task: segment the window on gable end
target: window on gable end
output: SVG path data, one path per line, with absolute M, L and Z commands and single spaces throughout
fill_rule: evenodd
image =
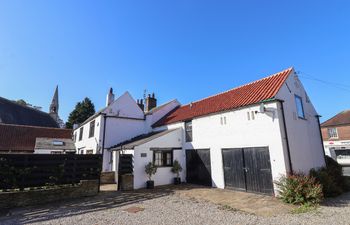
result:
M 192 142 L 193 138 L 192 133 L 192 121 L 189 121 L 185 122 L 185 128 L 186 142 Z
M 298 117 L 302 119 L 305 119 L 305 115 L 304 110 L 302 98 L 299 96 L 295 95 L 295 100 L 297 112 Z

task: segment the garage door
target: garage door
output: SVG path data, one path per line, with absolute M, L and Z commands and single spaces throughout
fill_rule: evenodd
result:
M 203 149 L 199 150 L 186 150 L 186 177 L 187 183 L 199 184 L 201 185 L 212 186 L 211 173 L 210 151 L 209 149 Z
M 224 171 L 225 187 L 230 188 L 252 192 L 258 193 L 273 194 L 273 184 L 271 170 L 271 166 L 268 147 L 255 147 L 253 148 L 225 149 L 222 150 Z

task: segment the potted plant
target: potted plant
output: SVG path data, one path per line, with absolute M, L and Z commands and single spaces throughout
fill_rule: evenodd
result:
M 157 167 L 151 162 L 149 162 L 145 167 L 145 171 L 148 176 L 149 179 L 146 183 L 147 190 L 148 189 L 153 189 L 154 187 L 154 180 L 153 182 L 152 177 L 157 171 Z
M 182 171 L 182 168 L 180 164 L 176 159 L 173 164 L 173 166 L 171 170 L 175 175 L 176 173 L 176 177 L 174 179 L 174 184 L 176 185 L 181 184 L 180 172 Z

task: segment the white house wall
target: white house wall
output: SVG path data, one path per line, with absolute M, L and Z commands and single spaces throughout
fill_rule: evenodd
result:
M 145 125 L 147 130 L 150 132 L 152 131 L 152 125 L 161 119 L 171 111 L 177 107 L 181 105 L 180 104 L 177 100 L 174 100 L 170 102 L 165 104 L 164 106 L 160 106 L 160 108 L 151 114 L 150 114 L 146 116 L 146 121 Z
M 85 155 L 87 149 L 88 150 L 93 150 L 93 153 L 96 154 L 101 146 L 101 127 L 103 127 L 102 118 L 102 116 L 97 116 L 96 118 L 87 123 L 83 125 L 83 136 L 81 141 L 79 141 L 80 127 L 75 130 L 74 131 L 73 135 L 74 135 L 76 134 L 76 138 L 75 145 L 77 153 L 80 154 L 82 149 L 83 150 Z M 90 122 L 94 121 L 95 119 L 95 129 L 94 136 L 89 138 Z
M 144 119 L 144 114 L 143 112 L 129 93 L 130 92 L 125 92 L 125 93 L 115 100 L 104 112 L 105 113 L 110 116 L 129 117 L 133 118 Z
M 153 162 L 153 151 L 150 151 L 150 148 L 182 148 L 182 130 L 178 129 L 171 132 L 149 142 L 139 146 L 136 146 L 133 152 L 134 156 L 134 188 L 137 189 L 144 188 L 148 179 L 147 175 L 145 172 L 145 167 L 149 162 Z M 175 176 L 171 171 L 171 167 L 159 167 L 156 174 L 152 178 L 157 186 L 160 185 L 172 184 Z M 185 168 L 185 158 L 183 150 L 173 150 L 173 160 L 178 160 L 183 168 Z M 185 180 L 185 175 L 184 170 L 181 174 L 182 180 Z M 141 157 L 141 153 L 146 153 L 148 157 Z
M 259 105 L 239 109 L 238 110 L 225 112 L 198 118 L 192 120 L 193 141 L 190 143 L 183 142 L 183 149 L 210 149 L 211 159 L 211 168 L 213 187 L 224 188 L 224 179 L 222 159 L 222 154 L 221 150 L 224 148 L 262 147 L 269 146 L 272 174 L 274 180 L 278 179 L 282 174 L 286 174 L 287 170 L 285 162 L 285 151 L 281 137 L 278 113 L 254 114 L 255 119 L 248 120 L 248 112 L 250 113 L 259 111 Z M 266 103 L 266 107 L 273 111 L 277 110 L 277 102 Z M 167 126 L 169 130 L 178 127 L 184 128 L 184 123 L 178 123 Z M 221 125 L 221 117 L 226 117 L 226 124 Z M 184 132 L 181 139 L 185 140 Z
M 309 173 L 310 169 L 321 167 L 325 165 L 322 141 L 318 121 L 316 116 L 318 115 L 311 102 L 306 100 L 308 99 L 305 89 L 295 74 L 291 74 L 284 85 L 282 87 L 276 97 L 284 101 L 283 106 L 284 104 L 285 117 L 288 135 L 293 170 L 297 172 Z M 298 118 L 295 100 L 295 94 L 302 98 L 305 116 L 305 119 Z

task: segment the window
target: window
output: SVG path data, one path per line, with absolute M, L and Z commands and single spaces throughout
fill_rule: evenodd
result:
M 297 114 L 299 118 L 305 119 L 305 117 L 303 105 L 302 98 L 296 95 L 295 94 L 295 99 L 297 111 Z
M 83 136 L 83 128 L 85 127 L 81 127 L 80 129 L 79 136 L 79 141 L 81 141 Z
M 254 120 L 255 120 L 255 112 L 253 111 L 251 111 L 251 119 Z
M 249 121 L 250 119 L 250 112 L 247 112 L 247 115 Z
M 187 121 L 189 122 L 185 122 L 185 128 L 186 142 L 192 142 L 193 139 L 192 134 L 192 121 Z
M 95 126 L 95 121 L 94 119 L 91 123 L 90 121 L 89 137 L 90 138 L 94 136 Z
M 154 165 L 160 167 L 169 167 L 173 165 L 173 151 L 169 151 L 159 150 L 158 151 L 154 151 L 154 155 L 153 160 Z
M 338 138 L 338 135 L 337 128 L 328 128 L 328 134 L 329 138 Z
M 77 132 L 74 133 L 74 137 L 73 141 L 76 142 L 77 140 Z
M 224 116 L 225 117 L 220 117 L 220 121 L 221 125 L 226 125 L 226 117 Z

